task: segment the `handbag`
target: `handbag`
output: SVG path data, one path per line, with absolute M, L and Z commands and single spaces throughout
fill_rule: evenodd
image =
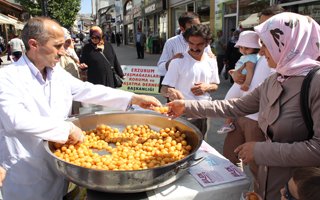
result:
M 122 87 L 123 81 L 123 80 L 115 71 L 114 67 L 112 65 L 111 68 L 113 72 L 114 84 L 116 88 L 121 87 Z
M 123 79 L 119 76 L 115 70 L 114 66 L 112 65 L 111 64 L 108 59 L 107 59 L 103 53 L 103 52 L 100 51 L 101 54 L 108 63 L 110 66 L 113 73 L 114 85 L 116 88 L 122 87 L 123 81 Z
M 308 138 L 310 139 L 312 138 L 314 134 L 313 127 L 313 122 L 311 114 L 309 107 L 309 90 L 311 81 L 314 75 L 320 68 L 318 65 L 317 67 L 313 68 L 306 76 L 303 81 L 301 88 L 300 97 L 300 105 L 302 116 L 308 130 Z

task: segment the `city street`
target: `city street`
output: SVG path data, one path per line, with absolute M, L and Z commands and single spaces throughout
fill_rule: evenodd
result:
M 113 47 L 118 57 L 118 59 L 121 65 L 129 65 L 152 66 L 156 66 L 160 56 L 160 54 L 151 54 L 145 53 L 145 59 L 137 59 L 137 56 L 135 47 L 126 45 L 121 45 L 118 47 L 113 43 Z M 216 118 L 210 120 L 210 126 L 207 139 L 208 143 L 221 153 L 222 153 L 223 143 L 225 135 L 217 135 L 217 131 L 221 126 L 224 119 Z M 228 80 L 225 80 L 221 77 L 219 88 L 216 92 L 212 94 L 212 99 L 223 99 L 231 84 Z M 1 66 L 2 67 L 11 63 L 11 61 L 7 61 L 7 56 L 1 56 L 2 60 L 4 61 Z M 160 95 L 153 95 L 157 98 L 165 105 L 166 100 Z

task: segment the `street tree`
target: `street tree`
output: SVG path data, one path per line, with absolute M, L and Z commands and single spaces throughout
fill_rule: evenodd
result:
M 81 0 L 35 0 L 37 1 L 31 0 L 18 0 L 21 5 L 22 6 L 28 11 L 31 16 L 39 16 L 44 14 L 45 13 L 49 17 L 56 20 L 63 26 L 67 28 L 70 28 L 73 24 L 76 18 L 77 14 L 80 10 Z M 42 12 L 45 10 L 47 12 Z

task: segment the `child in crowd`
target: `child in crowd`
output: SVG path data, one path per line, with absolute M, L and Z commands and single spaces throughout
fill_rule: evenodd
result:
M 226 95 L 225 99 L 237 98 L 243 96 L 247 90 L 248 92 L 253 77 L 254 71 L 255 66 L 259 58 L 258 52 L 260 47 L 259 38 L 257 34 L 253 31 L 244 31 L 240 33 L 239 39 L 235 45 L 236 48 L 239 48 L 239 50 L 242 55 L 235 65 L 235 70 L 239 71 L 246 76 L 244 83 L 241 85 L 234 83 Z M 218 134 L 222 134 L 227 133 L 232 131 L 236 128 L 233 124 L 233 118 L 227 118 L 223 126 L 218 130 Z M 231 69 L 229 72 L 230 73 Z
M 285 184 L 283 188 L 280 190 L 281 200 L 297 200 L 295 199 L 304 200 L 319 199 L 320 191 L 319 192 L 320 172 L 320 168 L 316 167 L 304 167 L 300 168 L 297 168 L 293 171 L 292 176 L 289 181 Z M 251 192 L 245 193 L 246 199 L 251 199 L 262 200 L 262 199 L 257 193 Z M 251 197 L 254 196 L 254 198 Z

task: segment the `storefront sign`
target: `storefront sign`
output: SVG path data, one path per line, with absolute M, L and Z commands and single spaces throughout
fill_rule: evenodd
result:
M 158 68 L 155 66 L 139 66 L 123 65 L 121 66 L 126 77 L 122 86 L 121 89 L 124 90 L 136 93 L 158 94 L 160 77 L 158 73 Z
M 148 6 L 145 8 L 145 13 L 151 13 L 151 12 L 156 10 L 156 4 L 152 4 Z

